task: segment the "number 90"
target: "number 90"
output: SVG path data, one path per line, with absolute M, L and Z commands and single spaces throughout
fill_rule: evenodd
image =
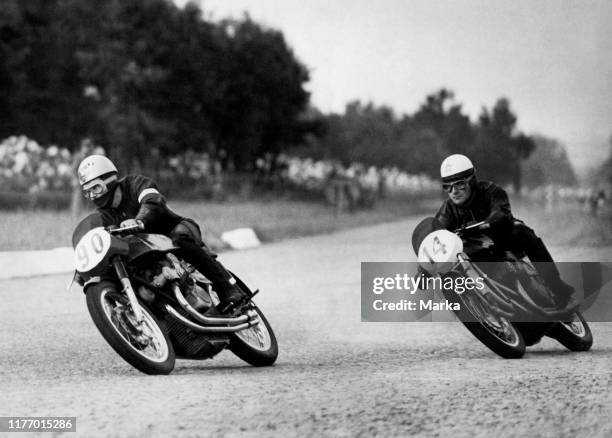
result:
M 106 247 L 105 240 L 100 232 L 93 232 L 89 231 L 81 240 L 75 249 L 75 259 L 77 270 L 83 272 L 89 270 L 102 260 Z

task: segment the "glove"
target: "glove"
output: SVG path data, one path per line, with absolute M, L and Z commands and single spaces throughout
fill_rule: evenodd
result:
M 135 228 L 137 227 L 141 229 L 144 229 L 144 224 L 142 220 L 136 219 L 128 219 L 121 222 L 120 225 L 121 228 Z

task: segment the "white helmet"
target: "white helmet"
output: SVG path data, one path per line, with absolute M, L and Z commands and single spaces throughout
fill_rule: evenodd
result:
M 443 182 L 453 181 L 454 180 L 473 175 L 475 171 L 472 163 L 470 159 L 464 155 L 460 154 L 454 154 L 449 156 L 442 162 L 440 170 L 441 177 Z
M 78 176 L 81 186 L 83 186 L 89 182 L 108 174 L 113 173 L 117 174 L 118 170 L 111 160 L 102 155 L 90 155 L 81 162 L 78 168 Z

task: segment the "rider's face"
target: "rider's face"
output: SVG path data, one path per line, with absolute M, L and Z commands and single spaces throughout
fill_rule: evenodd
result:
M 465 180 L 461 180 L 454 183 L 448 184 L 445 188 L 451 201 L 455 204 L 458 205 L 465 203 L 470 197 L 472 189 L 469 179 Z
M 98 178 L 83 185 L 82 190 L 85 197 L 93 202 L 97 207 L 102 208 L 108 204 L 112 198 L 114 193 L 113 189 L 116 185 L 117 178 L 115 174 L 105 179 Z

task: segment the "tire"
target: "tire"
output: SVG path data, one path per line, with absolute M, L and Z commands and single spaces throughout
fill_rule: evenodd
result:
M 273 365 L 276 360 L 278 355 L 278 344 L 274 333 L 269 323 L 261 311 L 257 306 L 252 305 L 251 309 L 257 313 L 260 320 L 258 325 L 230 335 L 230 342 L 229 349 L 238 357 L 248 363 L 256 367 Z
M 128 330 L 132 329 L 132 333 L 143 335 L 129 323 L 129 311 L 118 309 L 117 304 L 127 304 L 127 300 L 123 295 L 118 293 L 116 285 L 110 282 L 102 282 L 89 287 L 86 292 L 86 299 L 88 310 L 94 323 L 104 338 L 117 353 L 132 366 L 144 373 L 153 375 L 162 374 L 168 374 L 173 370 L 176 358 L 173 347 L 165 331 L 161 329 L 159 321 L 145 306 L 141 305 L 145 323 L 151 332 L 149 339 L 154 339 L 156 343 L 148 353 L 143 349 L 136 348 L 143 345 L 134 340 L 130 341 Z
M 591 347 L 593 343 L 593 336 L 590 328 L 580 312 L 575 312 L 572 316 L 572 321 L 568 323 L 561 322 L 551 329 L 547 335 L 555 339 L 569 350 L 574 351 L 588 351 Z
M 521 333 L 514 325 L 514 324 L 503 317 L 497 315 L 497 320 L 501 322 L 503 333 L 509 339 L 504 339 L 501 332 L 493 329 L 491 325 L 483 321 L 477 312 L 472 311 L 470 308 L 471 299 L 469 302 L 467 294 L 465 300 L 454 292 L 444 290 L 443 292 L 446 299 L 451 302 L 459 303 L 460 310 L 453 310 L 457 317 L 470 332 L 482 343 L 492 351 L 503 358 L 510 359 L 517 359 L 523 357 L 526 347 L 525 342 Z M 473 298 L 484 306 L 489 307 L 482 297 L 476 294 L 472 294 Z

